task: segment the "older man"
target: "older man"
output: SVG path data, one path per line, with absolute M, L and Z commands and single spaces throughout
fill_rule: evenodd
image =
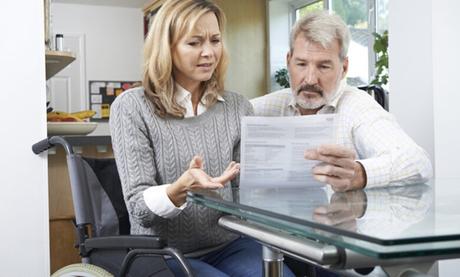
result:
M 290 50 L 287 54 L 287 65 L 290 76 L 290 88 L 268 94 L 251 101 L 257 116 L 298 116 L 329 113 L 337 114 L 338 125 L 336 135 L 336 144 L 320 146 L 316 149 L 306 149 L 304 158 L 323 162 L 311 170 L 317 180 L 331 185 L 336 192 L 390 184 L 394 182 L 403 183 L 426 181 L 432 174 L 432 166 L 427 154 L 404 132 L 392 116 L 380 106 L 366 93 L 346 84 L 345 79 L 349 63 L 347 54 L 350 37 L 349 30 L 340 17 L 322 12 L 309 14 L 298 21 L 292 30 L 290 40 Z

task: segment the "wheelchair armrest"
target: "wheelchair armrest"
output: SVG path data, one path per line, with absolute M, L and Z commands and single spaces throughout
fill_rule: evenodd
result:
M 119 236 L 113 236 L 89 238 L 84 241 L 85 248 L 90 251 L 93 249 L 132 249 L 127 254 L 122 263 L 119 275 L 117 276 L 125 276 L 129 269 L 133 260 L 138 257 L 142 256 L 159 255 L 163 256 L 168 255 L 176 259 L 186 276 L 193 276 L 193 272 L 189 263 L 183 256 L 181 252 L 173 248 L 165 247 L 166 244 L 164 240 L 156 236 L 134 235 L 121 235 Z
M 85 240 L 85 248 L 100 249 L 102 248 L 107 249 L 132 248 L 145 249 L 157 249 L 164 248 L 166 244 L 163 239 L 156 236 L 132 235 L 121 235 L 119 236 L 111 236 L 103 237 L 89 238 Z

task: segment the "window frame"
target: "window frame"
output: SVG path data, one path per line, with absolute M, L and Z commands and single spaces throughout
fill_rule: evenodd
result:
M 367 0 L 368 22 L 368 31 L 371 38 L 375 37 L 371 34 L 377 31 L 376 20 L 377 22 L 377 13 L 376 8 L 378 0 Z M 321 1 L 322 0 L 294 0 L 289 2 L 289 23 L 291 27 L 293 26 L 296 21 L 296 10 L 305 6 Z M 368 78 L 367 82 L 370 83 L 375 73 L 375 68 L 376 54 L 373 49 L 374 40 L 370 39 L 368 43 Z M 328 11 L 332 0 L 323 0 L 323 9 Z
M 295 24 L 296 20 L 296 10 L 308 5 L 310 5 L 320 1 L 323 1 L 323 9 L 328 11 L 329 7 L 329 1 L 331 0 L 293 0 L 289 2 L 289 23 L 291 27 Z

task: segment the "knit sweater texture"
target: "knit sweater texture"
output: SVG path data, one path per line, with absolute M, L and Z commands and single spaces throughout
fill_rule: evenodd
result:
M 228 91 L 223 94 L 224 101 L 219 101 L 198 116 L 181 119 L 169 117 L 161 118 L 154 113 L 155 108 L 146 96 L 142 88 L 134 88 L 119 95 L 111 106 L 110 119 L 110 128 L 114 153 L 122 185 L 125 202 L 130 216 L 131 234 L 157 235 L 166 240 L 169 246 L 180 249 L 184 253 L 205 253 L 224 245 L 238 237 L 219 227 L 217 221 L 222 214 L 215 210 L 191 203 L 176 217 L 168 219 L 156 215 L 147 207 L 142 193 L 151 186 L 173 183 L 186 171 L 193 156 L 202 155 L 204 162 L 204 171 L 209 175 L 215 177 L 221 175 L 232 160 L 239 161 L 240 136 L 241 130 L 241 117 L 253 114 L 252 105 L 242 96 Z M 232 200 L 231 185 L 227 183 L 225 187 L 216 191 L 223 199 Z

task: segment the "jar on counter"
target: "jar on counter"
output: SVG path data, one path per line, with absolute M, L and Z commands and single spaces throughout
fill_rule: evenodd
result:
M 56 34 L 55 39 L 55 50 L 58 51 L 63 51 L 63 36 L 64 38 L 63 34 Z

